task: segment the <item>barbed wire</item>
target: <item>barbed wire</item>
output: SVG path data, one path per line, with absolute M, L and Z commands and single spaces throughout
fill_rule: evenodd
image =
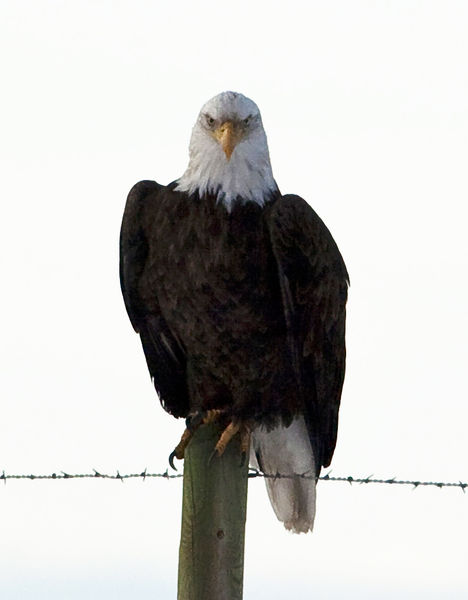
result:
M 0 479 L 6 484 L 7 480 L 54 480 L 77 479 L 100 479 L 119 480 L 123 482 L 127 479 L 140 479 L 144 481 L 147 478 L 178 479 L 184 476 L 180 473 L 169 473 L 167 469 L 164 473 L 148 473 L 146 469 L 142 472 L 122 474 L 118 471 L 114 474 L 106 474 L 93 469 L 93 473 L 74 474 L 61 471 L 59 473 L 45 474 L 7 474 L 3 470 Z M 319 477 L 319 481 L 342 482 L 353 484 L 375 484 L 411 486 L 415 488 L 426 486 L 441 488 L 448 487 L 460 488 L 465 493 L 468 483 L 464 482 L 442 482 L 415 480 L 402 480 L 395 477 L 388 479 L 374 478 L 373 475 L 366 477 L 342 476 L 332 476 L 330 472 Z M 285 474 L 277 473 L 266 473 L 258 469 L 250 467 L 248 477 L 253 478 L 290 479 L 298 478 L 303 479 L 316 479 L 313 475 L 306 473 Z
M 351 484 L 355 483 L 360 484 L 376 484 L 413 486 L 415 488 L 422 486 L 429 486 L 441 488 L 446 487 L 459 487 L 465 494 L 465 488 L 468 488 L 468 483 L 462 482 L 441 482 L 414 480 L 402 480 L 395 477 L 388 479 L 382 479 L 376 478 L 372 475 L 367 477 L 339 476 L 331 476 L 331 472 L 319 477 L 318 480 L 322 481 L 345 482 Z M 305 474 L 295 474 L 291 475 L 277 474 L 268 474 L 258 470 L 250 468 L 249 477 L 278 478 L 298 478 L 313 479 L 313 476 Z

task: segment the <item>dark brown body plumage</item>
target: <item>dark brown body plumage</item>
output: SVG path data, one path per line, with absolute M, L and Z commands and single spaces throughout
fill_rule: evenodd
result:
M 335 446 L 338 411 L 344 372 L 344 326 L 347 279 L 346 269 L 335 243 L 323 223 L 303 200 L 295 196 L 273 195 L 262 207 L 253 202 L 235 201 L 230 211 L 213 196 L 200 197 L 174 191 L 174 184 L 163 186 L 145 180 L 133 187 L 127 202 L 121 231 L 121 283 L 127 310 L 134 327 L 140 334 L 149 369 L 165 409 L 175 416 L 185 416 L 192 410 L 223 408 L 235 419 L 248 420 L 271 427 L 281 422 L 288 425 L 295 414 L 304 413 L 315 455 L 321 464 L 329 464 Z

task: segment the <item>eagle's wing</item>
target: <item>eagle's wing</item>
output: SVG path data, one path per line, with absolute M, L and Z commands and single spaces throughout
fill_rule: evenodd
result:
M 120 238 L 120 282 L 126 308 L 133 327 L 140 336 L 148 367 L 162 404 L 166 410 L 175 416 L 186 416 L 189 405 L 186 377 L 186 361 L 185 352 L 172 333 L 160 312 L 157 300 L 157 290 L 142 290 L 142 276 L 144 272 L 151 241 L 149 233 L 153 210 L 164 187 L 153 181 L 141 181 L 134 186 L 129 193 L 123 217 Z M 144 299 L 151 296 L 151 305 Z
M 301 384 L 306 413 L 305 418 L 318 468 L 329 465 L 335 448 L 338 422 L 338 414 L 345 369 L 345 307 L 349 280 L 347 270 L 338 248 L 326 226 L 304 199 L 294 195 L 285 195 L 274 204 L 270 217 L 270 232 L 273 250 L 277 259 L 286 320 L 290 334 L 289 345 L 297 375 Z

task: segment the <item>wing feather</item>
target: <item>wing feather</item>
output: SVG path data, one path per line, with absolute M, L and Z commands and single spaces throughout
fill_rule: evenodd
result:
M 141 293 L 142 278 L 152 238 L 148 235 L 149 225 L 152 221 L 152 212 L 160 194 L 165 188 L 153 181 L 141 181 L 132 188 L 128 196 L 123 218 L 120 237 L 120 282 L 126 308 L 133 327 L 140 336 L 149 371 L 163 407 L 174 416 L 186 416 L 189 406 L 186 372 L 186 358 L 184 350 L 171 331 L 161 313 L 157 300 L 157 290 L 145 290 L 145 294 Z M 143 298 L 152 298 L 151 307 Z
M 284 308 L 290 334 L 289 342 L 297 375 L 300 379 L 305 409 L 305 416 L 312 445 L 320 467 L 329 465 L 335 448 L 338 423 L 338 415 L 345 370 L 345 309 L 349 279 L 345 264 L 334 240 L 326 226 L 304 199 L 294 195 L 286 195 L 275 203 L 270 218 L 270 232 L 273 250 L 278 263 Z

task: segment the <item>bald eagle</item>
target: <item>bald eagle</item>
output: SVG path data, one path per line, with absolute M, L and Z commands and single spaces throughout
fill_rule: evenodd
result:
M 345 370 L 345 309 L 349 274 L 331 233 L 306 201 L 298 196 L 281 194 L 273 177 L 265 132 L 258 106 L 240 93 L 224 92 L 209 100 L 202 108 L 191 133 L 189 166 L 179 179 L 165 186 L 152 181 L 141 181 L 131 189 L 124 212 L 120 242 L 120 278 L 125 305 L 133 327 L 140 336 L 149 371 L 163 406 L 172 415 L 200 421 L 200 415 L 221 414 L 232 431 L 250 431 L 251 462 L 268 473 L 309 474 L 310 478 L 265 479 L 269 496 L 278 519 L 293 532 L 308 532 L 313 526 L 315 511 L 315 485 L 322 466 L 329 466 L 336 443 L 339 406 Z M 220 440 L 217 449 L 220 454 L 224 448 Z

